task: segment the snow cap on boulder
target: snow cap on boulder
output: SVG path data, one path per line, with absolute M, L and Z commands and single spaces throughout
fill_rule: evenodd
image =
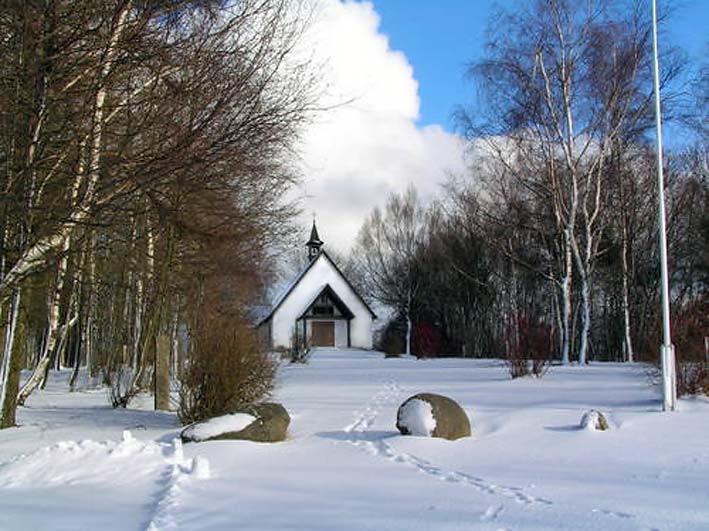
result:
M 419 393 L 407 399 L 399 408 L 397 414 L 397 428 L 404 435 L 412 435 L 436 437 L 454 440 L 471 435 L 471 427 L 469 419 L 462 407 L 452 399 L 441 395 L 430 393 Z
M 257 420 L 253 415 L 242 413 L 234 413 L 208 419 L 204 421 L 195 423 L 188 426 L 182 431 L 181 437 L 183 441 L 199 442 L 217 438 L 226 434 L 240 432 Z
M 592 431 L 605 431 L 610 429 L 610 426 L 604 414 L 600 411 L 592 409 L 584 413 L 580 423 L 580 428 Z

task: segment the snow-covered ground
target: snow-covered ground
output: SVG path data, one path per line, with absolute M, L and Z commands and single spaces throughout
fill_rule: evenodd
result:
M 275 398 L 291 412 L 290 439 L 274 445 L 229 440 L 181 446 L 173 441 L 180 431 L 174 415 L 142 410 L 111 410 L 102 391 L 68 393 L 64 385 L 66 375 L 55 375 L 46 391 L 38 392 L 19 413 L 20 428 L 0 431 L 0 529 L 105 530 L 159 529 L 436 530 L 505 529 L 709 529 L 709 401 L 681 400 L 679 413 L 661 414 L 658 390 L 650 386 L 643 365 L 595 364 L 588 367 L 555 367 L 542 379 L 510 380 L 498 361 L 385 359 L 376 353 L 320 350 L 307 365 L 283 365 Z M 456 441 L 400 436 L 395 427 L 397 407 L 409 396 L 423 390 L 456 398 L 471 417 L 474 437 Z M 603 432 L 579 429 L 582 414 L 593 407 L 605 413 L 613 429 Z

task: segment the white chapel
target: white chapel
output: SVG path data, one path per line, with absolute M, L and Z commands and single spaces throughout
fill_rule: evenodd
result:
M 372 349 L 372 325 L 376 315 L 323 248 L 314 221 L 307 244 L 309 263 L 282 292 L 277 298 L 269 312 L 259 321 L 258 326 L 272 348 L 291 348 L 295 346 L 316 347 L 357 348 Z

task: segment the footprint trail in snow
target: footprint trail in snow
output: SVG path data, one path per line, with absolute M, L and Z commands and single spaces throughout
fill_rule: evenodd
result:
M 181 505 L 179 499 L 185 487 L 194 480 L 208 479 L 210 477 L 209 464 L 207 459 L 199 456 L 186 460 L 183 453 L 182 442 L 177 437 L 173 442 L 167 458 L 168 465 L 161 480 L 162 487 L 158 494 L 152 516 L 146 526 L 146 531 L 158 531 L 180 529 L 178 524 L 173 515 L 173 510 Z
M 466 485 L 486 494 L 505 497 L 527 506 L 538 504 L 548 506 L 553 505 L 550 500 L 530 495 L 520 487 L 498 485 L 481 478 L 459 471 L 446 469 L 414 455 L 396 450 L 383 439 L 372 439 L 367 436 L 367 432 L 371 429 L 379 413 L 381 407 L 395 403 L 401 396 L 404 390 L 395 382 L 386 382 L 384 388 L 373 396 L 367 404 L 363 412 L 356 412 L 354 421 L 343 430 L 352 436 L 347 441 L 356 447 L 365 451 L 371 455 L 381 457 L 400 464 L 408 466 L 420 472 L 443 481 Z M 492 505 L 480 517 L 481 522 L 495 520 L 504 510 L 504 505 Z

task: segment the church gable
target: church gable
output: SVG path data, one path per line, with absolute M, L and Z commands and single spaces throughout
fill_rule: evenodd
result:
M 351 319 L 355 316 L 338 295 L 334 291 L 328 283 L 313 299 L 306 308 L 299 318 L 320 318 Z
M 299 317 L 313 301 L 316 296 L 327 287 L 330 289 L 326 292 L 331 297 L 336 297 L 340 304 L 354 312 L 358 310 L 365 311 L 370 314 L 372 318 L 376 317 L 374 313 L 325 251 L 320 251 L 316 258 L 311 262 L 283 296 L 280 303 L 275 306 L 272 313 L 276 313 L 284 306 L 297 306 Z
M 335 295 L 341 304 L 345 304 L 342 299 L 342 292 L 349 292 L 370 315 L 375 320 L 376 315 L 325 251 L 321 250 L 309 264 L 284 290 L 276 300 L 270 312 L 264 316 L 259 324 L 266 322 L 276 314 L 286 302 L 302 306 L 302 311 L 306 310 L 314 295 L 314 290 L 321 291 L 327 286 L 330 293 Z M 335 281 L 330 283 L 325 282 L 328 278 Z M 338 287 L 333 288 L 332 284 Z

